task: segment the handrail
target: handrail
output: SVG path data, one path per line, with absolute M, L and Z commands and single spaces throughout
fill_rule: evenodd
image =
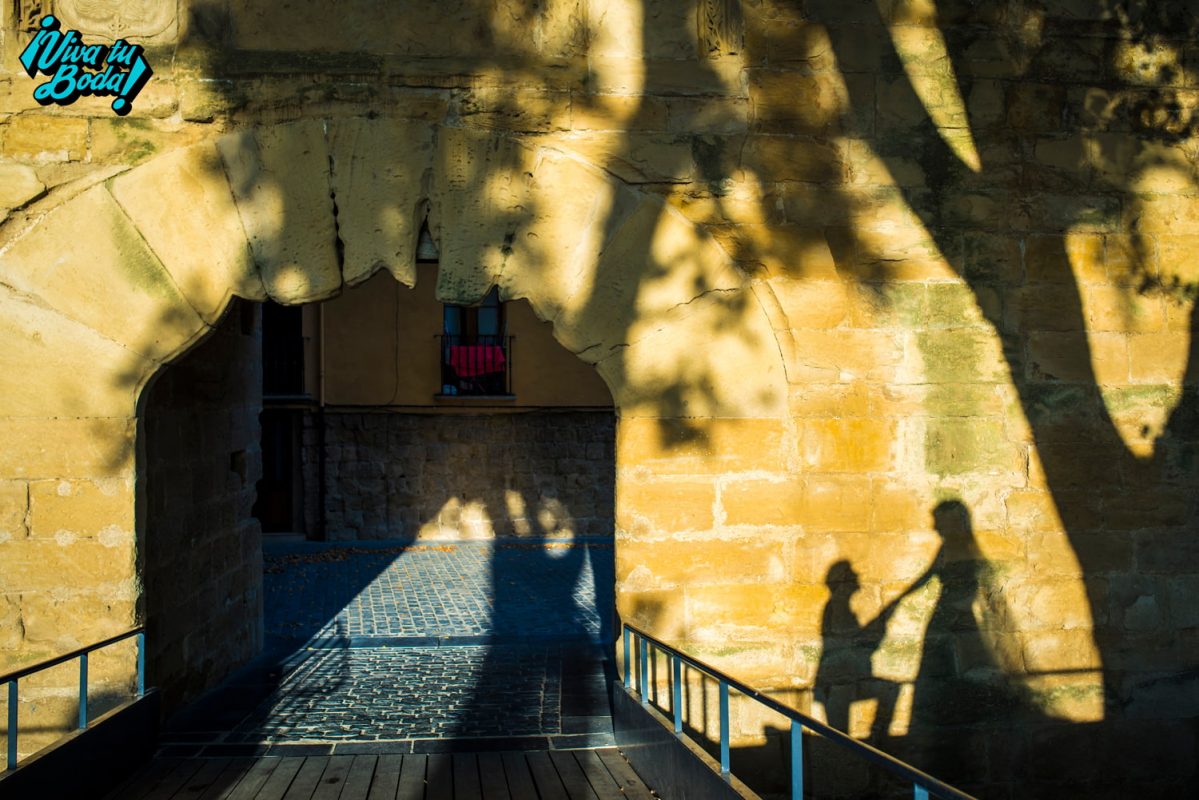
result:
M 15 671 L 0 675 L 0 683 L 6 683 L 12 680 L 16 680 L 77 658 L 83 654 L 98 650 L 144 632 L 144 628 L 138 627 L 93 644 L 81 647 L 67 653 L 23 668 Z
M 145 629 L 139 626 L 107 639 L 76 649 L 64 654 L 0 675 L 0 684 L 8 683 L 8 718 L 6 770 L 10 771 L 17 767 L 19 692 L 18 686 L 20 679 L 75 659 L 79 659 L 79 706 L 78 729 L 86 729 L 89 723 L 87 691 L 88 683 L 88 657 L 90 653 L 136 636 L 137 640 L 137 697 L 145 696 Z
M 916 798 L 928 798 L 930 791 L 934 796 L 959 800 L 977 800 L 973 796 L 953 787 L 886 753 L 841 731 L 787 706 L 717 669 L 700 662 L 661 640 L 627 623 L 622 623 L 625 664 L 624 685 L 632 689 L 632 667 L 630 634 L 671 656 L 673 660 L 673 709 L 676 734 L 682 734 L 680 664 L 685 663 L 720 682 L 721 772 L 729 775 L 729 726 L 728 691 L 730 687 L 789 719 L 792 724 L 792 797 L 798 799 L 803 797 L 803 766 L 800 734 L 805 727 L 873 762 L 913 784 Z M 639 643 L 639 691 L 643 705 L 648 704 L 648 649 Z

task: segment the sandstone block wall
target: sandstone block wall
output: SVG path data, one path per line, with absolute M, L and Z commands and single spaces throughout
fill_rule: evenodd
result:
M 478 539 L 529 536 L 545 537 L 612 536 L 614 527 L 615 419 L 612 412 L 533 412 L 502 414 L 401 414 L 381 410 L 376 412 L 327 411 L 325 415 L 325 531 L 329 539 Z M 305 451 L 306 496 L 318 491 L 316 435 L 309 429 Z
M 257 481 L 262 472 L 259 418 L 262 392 L 260 310 L 242 301 L 234 304 L 211 336 L 180 360 L 165 369 L 146 392 L 141 412 L 143 453 L 138 477 L 144 502 L 140 531 L 147 652 L 147 684 L 160 688 L 167 712 L 194 698 L 259 651 L 263 642 L 261 529 L 251 514 Z

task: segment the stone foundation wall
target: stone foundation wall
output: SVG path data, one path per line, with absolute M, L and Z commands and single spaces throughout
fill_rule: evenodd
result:
M 612 535 L 614 525 L 615 413 L 595 411 L 435 415 L 330 411 L 325 414 L 325 529 L 330 539 L 448 538 L 465 539 L 517 536 L 581 536 Z M 305 450 L 306 500 L 315 495 L 318 457 L 315 429 L 308 427 Z
M 144 456 L 139 473 L 145 512 L 138 532 L 142 540 L 148 685 L 160 688 L 167 712 L 198 695 L 262 648 L 262 574 L 260 525 L 251 515 L 261 464 L 259 414 L 261 407 L 261 342 L 258 310 L 237 301 L 207 340 L 177 363 L 165 369 L 150 388 L 143 405 Z

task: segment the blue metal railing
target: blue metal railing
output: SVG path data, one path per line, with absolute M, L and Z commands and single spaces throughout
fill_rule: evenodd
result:
M 78 730 L 86 729 L 89 723 L 87 690 L 88 686 L 88 659 L 90 653 L 133 637 L 137 636 L 137 698 L 145 695 L 145 636 L 143 628 L 139 627 L 113 637 L 72 651 L 54 658 L 33 664 L 0 676 L 0 684 L 8 683 L 8 717 L 6 769 L 11 771 L 17 767 L 17 747 L 19 732 L 19 719 L 18 710 L 19 696 L 18 683 L 22 678 L 78 658 L 79 662 L 79 703 Z
M 633 648 L 635 639 L 639 665 L 637 687 L 642 705 L 649 706 L 649 652 L 651 648 L 664 653 L 670 658 L 672 666 L 672 709 L 675 734 L 683 736 L 682 691 L 682 664 L 685 663 L 718 682 L 719 691 L 720 765 L 722 776 L 730 776 L 730 732 L 729 693 L 730 687 L 790 720 L 791 800 L 802 800 L 804 787 L 804 768 L 802 735 L 805 728 L 873 763 L 913 785 L 913 800 L 927 800 L 931 796 L 956 800 L 977 800 L 972 796 L 922 772 L 914 767 L 815 719 L 788 707 L 716 669 L 687 656 L 677 649 L 626 623 L 622 625 L 625 669 L 624 684 L 627 690 L 633 688 Z

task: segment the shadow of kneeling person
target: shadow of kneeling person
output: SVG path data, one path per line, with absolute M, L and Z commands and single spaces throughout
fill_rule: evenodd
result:
M 851 606 L 851 600 L 861 587 L 858 574 L 846 559 L 831 565 L 826 577 L 831 596 L 823 611 L 821 627 L 823 647 L 815 678 L 816 693 L 824 707 L 828 724 L 849 734 L 851 725 L 850 706 L 859 700 L 874 699 L 877 705 L 868 740 L 877 743 L 886 737 L 899 695 L 900 684 L 873 676 L 872 656 L 878 650 L 886 633 L 887 624 L 903 600 L 928 582 L 932 570 L 927 572 L 887 605 L 869 622 L 861 625 Z

